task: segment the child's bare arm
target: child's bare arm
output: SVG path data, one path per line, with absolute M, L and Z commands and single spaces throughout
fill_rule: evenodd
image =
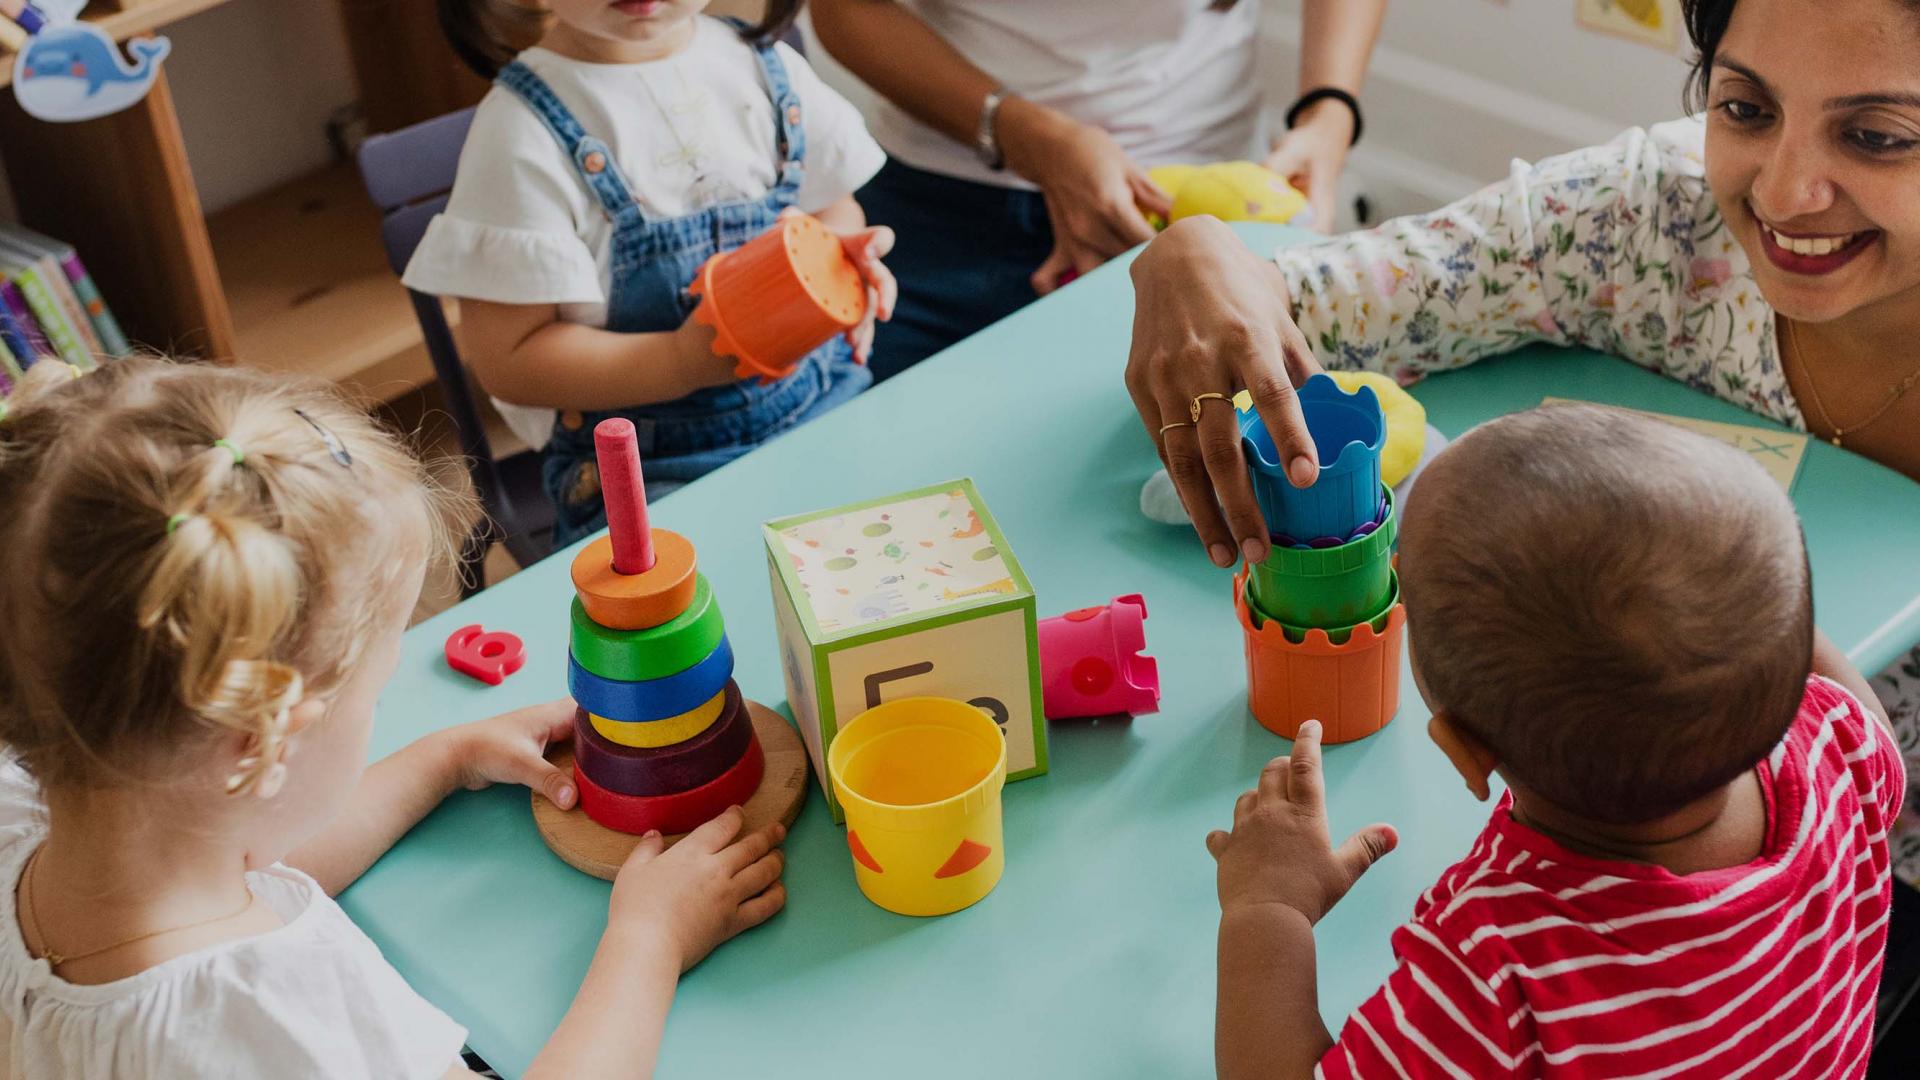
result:
M 1813 672 L 1837 682 L 1856 697 L 1865 711 L 1874 716 L 1886 734 L 1892 734 L 1892 727 L 1868 681 L 1845 654 L 1821 631 L 1816 628 L 1812 668 Z
M 1232 831 L 1210 833 L 1206 845 L 1217 861 L 1221 907 L 1215 1068 L 1223 1079 L 1308 1077 L 1333 1040 L 1319 1016 L 1312 927 L 1350 888 L 1365 870 L 1395 846 L 1398 837 L 1389 825 L 1370 825 L 1334 849 L 1327 830 L 1320 760 L 1320 724 L 1309 721 L 1298 733 L 1291 755 L 1274 759 L 1263 771 L 1256 789 L 1242 795 L 1236 804 Z
M 1319 1016 L 1315 948 L 1311 924 L 1303 914 L 1281 903 L 1248 905 L 1222 913 L 1218 945 L 1216 1072 L 1222 1080 L 1311 1077 L 1317 1062 L 1334 1041 Z
M 463 356 L 487 391 L 503 400 L 529 406 L 593 411 L 675 400 L 701 388 L 732 382 L 733 361 L 712 354 L 713 329 L 689 318 L 677 330 L 646 333 L 622 333 L 561 320 L 554 304 L 508 304 L 462 299 L 460 336 Z
M 336 895 L 354 881 L 412 827 L 455 790 L 509 781 L 537 789 L 562 808 L 571 806 L 576 796 L 570 778 L 545 760 L 542 753 L 549 742 L 570 737 L 575 704 L 566 698 L 433 733 L 372 764 L 362 777 L 342 815 L 315 838 L 288 856 L 287 862 L 311 875 L 330 895 Z
M 786 833 L 779 825 L 742 836 L 744 817 L 736 807 L 698 829 L 668 850 L 657 832 L 644 837 L 615 880 L 606 930 L 581 988 L 551 1040 L 526 1073 L 528 1080 L 548 1077 L 651 1076 L 679 974 L 698 963 L 718 944 L 767 920 L 784 905 L 783 856 L 775 849 Z

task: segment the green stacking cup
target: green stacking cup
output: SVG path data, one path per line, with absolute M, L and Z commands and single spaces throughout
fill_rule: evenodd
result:
M 1279 622 L 1286 640 L 1295 644 L 1304 643 L 1310 629 L 1320 629 L 1326 634 L 1329 643 L 1336 646 L 1345 644 L 1360 625 L 1370 624 L 1377 635 L 1383 633 L 1393 611 L 1400 601 L 1397 572 L 1390 572 L 1390 585 L 1386 598 L 1377 612 L 1352 624 L 1334 627 L 1308 627 Z M 1273 620 L 1249 602 L 1249 616 L 1256 629 Z
M 1274 546 L 1265 560 L 1251 566 L 1247 590 L 1254 610 L 1287 626 L 1333 628 L 1349 627 L 1372 619 L 1385 608 L 1392 583 L 1392 548 L 1398 531 L 1392 491 L 1384 488 L 1386 510 L 1381 524 L 1370 534 L 1334 547 L 1307 549 Z

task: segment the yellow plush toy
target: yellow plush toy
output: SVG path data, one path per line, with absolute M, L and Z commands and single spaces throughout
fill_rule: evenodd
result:
M 1188 216 L 1210 215 L 1225 221 L 1291 222 L 1307 205 L 1307 198 L 1280 175 L 1254 162 L 1235 161 L 1198 165 L 1166 165 L 1149 169 L 1149 178 L 1172 198 L 1170 217 L 1164 220 L 1154 213 L 1147 216 L 1157 230 Z
M 1390 377 L 1372 372 L 1337 370 L 1327 372 L 1344 392 L 1353 393 L 1362 385 L 1371 386 L 1379 399 L 1386 424 L 1386 437 L 1380 453 L 1381 478 L 1388 487 L 1395 487 L 1417 467 L 1424 452 L 1426 440 L 1426 415 L 1423 406 Z M 1234 398 L 1235 407 L 1244 412 L 1253 409 L 1250 393 L 1241 390 Z

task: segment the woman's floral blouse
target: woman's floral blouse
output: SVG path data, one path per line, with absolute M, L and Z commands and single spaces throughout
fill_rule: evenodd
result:
M 1530 166 L 1516 161 L 1509 179 L 1433 213 L 1390 221 L 1375 229 L 1276 252 L 1276 261 L 1290 284 L 1298 323 L 1324 366 L 1387 371 L 1405 382 L 1529 344 L 1579 345 L 1619 356 L 1802 431 L 1803 421 L 1777 360 L 1773 317 L 1755 283 L 1744 251 L 1724 226 L 1703 175 L 1703 122 L 1691 118 L 1627 132 L 1606 145 L 1579 150 Z
M 1324 366 L 1385 371 L 1404 383 L 1528 344 L 1577 345 L 1613 354 L 1804 432 L 1804 421 L 1777 359 L 1774 316 L 1756 286 L 1746 254 L 1725 227 L 1703 176 L 1704 123 L 1692 118 L 1625 132 L 1613 141 L 1528 165 L 1516 161 L 1507 180 L 1432 213 L 1390 221 L 1373 230 L 1280 250 L 1274 256 L 1291 289 L 1298 324 Z M 1895 873 L 1920 888 L 1920 647 L 1872 681 L 1893 723 L 1908 769 L 1909 788 L 1900 825 L 1893 831 Z

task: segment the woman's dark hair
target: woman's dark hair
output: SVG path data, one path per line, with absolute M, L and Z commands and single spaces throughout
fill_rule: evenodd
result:
M 1705 108 L 1712 64 L 1731 18 L 1737 0 L 1681 0 L 1682 18 L 1696 53 L 1685 91 L 1685 105 L 1691 112 Z
M 485 79 L 493 79 L 520 51 L 535 44 L 550 25 L 551 13 L 533 0 L 436 0 L 437 18 L 453 52 L 468 67 Z M 782 38 L 791 29 L 800 12 L 804 0 L 769 0 L 763 20 L 740 28 L 742 39 L 762 47 Z
M 1697 111 L 1705 108 L 1712 66 L 1738 0 L 1681 0 L 1682 18 L 1696 51 L 1693 67 L 1686 85 L 1685 103 L 1689 110 Z M 1910 10 L 1920 10 L 1920 0 L 1895 0 Z

